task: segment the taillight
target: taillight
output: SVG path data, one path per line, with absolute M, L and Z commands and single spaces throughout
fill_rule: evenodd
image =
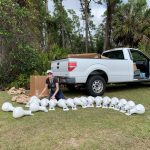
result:
M 75 62 L 68 62 L 68 70 L 69 72 L 75 69 L 77 65 L 77 63 Z

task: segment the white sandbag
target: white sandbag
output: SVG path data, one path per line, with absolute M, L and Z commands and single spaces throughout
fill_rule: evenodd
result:
M 115 109 L 115 108 L 118 104 L 119 103 L 119 99 L 117 97 L 113 97 L 112 99 L 111 97 L 111 100 L 109 108 L 114 109 Z
M 103 103 L 102 108 L 109 108 L 110 102 L 111 102 L 111 98 L 107 96 L 106 95 L 103 99 Z
M 122 111 L 124 113 L 129 111 L 127 110 L 129 110 L 135 107 L 135 103 L 132 101 L 128 101 L 126 105 L 124 107 Z
M 72 110 L 77 110 L 77 108 L 75 104 L 73 99 L 69 98 L 66 100 L 66 102 L 67 106 L 72 108 Z
M 29 107 L 31 103 L 38 103 L 36 104 L 41 105 L 41 101 L 37 96 L 33 96 L 29 98 L 29 100 L 25 106 L 25 107 Z
M 40 106 L 36 103 L 31 103 L 29 106 L 29 110 L 31 110 L 31 112 L 35 112 L 40 111 L 48 112 L 49 111 L 45 108 L 47 107 L 41 106 Z
M 127 110 L 129 111 L 125 114 L 129 116 L 133 114 L 144 114 L 145 112 L 145 107 L 141 104 L 139 104 L 135 106 L 131 109 L 129 110 Z
M 85 108 L 84 105 L 84 104 L 81 100 L 81 99 L 77 97 L 73 99 L 75 105 L 78 106 L 82 106 L 80 107 Z
M 91 96 L 90 95 L 87 99 L 88 103 L 87 107 L 94 107 L 94 102 L 95 98 Z
M 88 106 L 88 98 L 83 96 L 79 98 L 82 103 L 82 108 L 87 108 Z
M 57 104 L 58 103 L 56 99 L 50 99 L 49 104 L 49 110 L 55 110 L 55 108 Z
M 13 111 L 13 116 L 14 118 L 18 118 L 22 117 L 26 115 L 31 115 L 29 116 L 33 115 L 30 110 L 25 110 L 21 107 L 16 107 Z
M 121 109 L 121 107 L 123 107 L 127 104 L 127 100 L 123 98 L 121 100 L 120 98 L 118 105 L 116 105 L 116 109 L 114 109 L 120 111 Z
M 2 104 L 2 110 L 7 112 L 12 111 L 16 108 L 14 107 L 13 106 L 10 102 L 6 102 Z
M 96 107 L 102 107 L 103 99 L 101 96 L 97 96 L 97 98 L 96 96 L 94 100 L 96 104 Z
M 47 107 L 49 104 L 49 100 L 47 98 L 43 98 L 43 100 L 42 98 L 40 102 L 41 106 Z
M 63 111 L 69 111 L 69 109 L 66 104 L 66 100 L 64 99 L 60 99 L 57 104 L 59 107 L 63 108 Z

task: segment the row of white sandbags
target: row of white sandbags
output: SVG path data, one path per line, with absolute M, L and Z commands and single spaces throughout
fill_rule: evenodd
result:
M 141 114 L 142 114 L 146 111 L 145 110 L 144 106 L 140 104 L 136 105 L 133 101 L 129 100 L 128 102 L 126 99 L 119 99 L 116 97 L 111 98 L 107 96 L 106 96 L 102 98 L 101 96 L 93 97 L 91 96 L 87 97 L 81 96 L 83 97 L 77 97 L 73 99 L 71 98 L 65 99 L 61 99 L 58 101 L 54 100 L 50 100 L 46 99 L 45 98 L 41 100 L 34 96 L 32 97 L 31 97 L 27 105 L 29 105 L 36 102 L 40 105 L 45 107 L 49 106 L 49 110 L 55 110 L 55 106 L 57 105 L 60 107 L 62 107 L 64 111 L 68 111 L 70 109 L 67 107 L 71 107 L 73 111 L 74 110 L 77 110 L 77 105 L 83 107 L 81 108 L 94 107 L 94 102 L 96 105 L 96 107 L 109 108 L 113 108 L 111 109 L 117 110 L 126 114 L 126 115 L 130 115 L 134 113 Z
M 45 107 L 49 106 L 49 110 L 55 110 L 55 106 L 58 105 L 58 106 L 63 108 L 64 111 L 68 111 L 70 109 L 67 107 L 71 107 L 73 111 L 74 110 L 78 110 L 76 106 L 79 105 L 83 107 L 81 108 L 94 107 L 94 102 L 96 105 L 96 107 L 109 108 L 113 108 L 114 110 L 118 110 L 127 114 L 128 115 L 135 113 L 141 114 L 145 112 L 145 110 L 144 106 L 140 104 L 136 105 L 135 104 L 133 101 L 128 101 L 125 99 L 119 99 L 115 97 L 111 98 L 107 97 L 107 96 L 103 98 L 99 96 L 95 97 L 95 98 L 91 96 L 87 97 L 73 98 L 75 99 L 68 98 L 67 100 L 61 99 L 59 101 L 55 100 L 49 100 L 45 98 L 41 100 L 35 96 L 31 97 L 26 105 L 26 107 L 29 107 L 29 111 L 27 110 L 23 110 L 23 108 L 19 107 L 13 107 L 11 103 L 7 102 L 2 105 L 2 110 L 5 111 L 13 111 L 13 117 L 17 118 L 22 116 L 25 115 L 33 115 L 32 112 L 41 111 L 48 112 L 47 108 Z

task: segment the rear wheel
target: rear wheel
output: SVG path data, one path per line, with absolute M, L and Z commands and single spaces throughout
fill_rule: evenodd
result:
M 89 94 L 93 96 L 103 95 L 103 94 L 105 91 L 106 87 L 106 83 L 103 77 L 99 76 L 93 76 L 89 78 L 86 85 L 86 88 Z

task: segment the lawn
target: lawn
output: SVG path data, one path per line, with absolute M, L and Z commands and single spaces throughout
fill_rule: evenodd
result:
M 12 116 L 12 112 L 4 112 L 0 111 L 0 150 L 20 150 L 24 149 L 37 150 L 73 150 L 77 149 L 84 150 L 128 150 L 146 150 L 150 149 L 150 84 L 146 84 L 134 85 L 130 85 L 125 85 L 109 86 L 103 96 L 108 96 L 112 97 L 125 98 L 129 100 L 133 100 L 136 104 L 140 103 L 144 105 L 146 109 L 145 114 L 141 115 L 136 114 L 131 116 L 127 116 L 122 113 L 110 109 L 94 108 L 89 108 L 83 109 L 79 106 L 77 111 L 72 111 L 71 109 L 67 112 L 63 112 L 61 108 L 58 108 L 54 111 L 49 111 L 48 113 L 40 112 L 34 113 L 34 116 L 26 116 L 15 120 Z M 85 90 L 71 93 L 65 89 L 64 92 L 65 96 L 70 97 L 81 96 L 85 95 Z M 0 107 L 4 101 L 10 101 L 11 96 L 8 95 L 7 92 L 2 92 L 1 90 L 0 95 Z M 20 104 L 13 103 L 14 106 L 18 106 Z

